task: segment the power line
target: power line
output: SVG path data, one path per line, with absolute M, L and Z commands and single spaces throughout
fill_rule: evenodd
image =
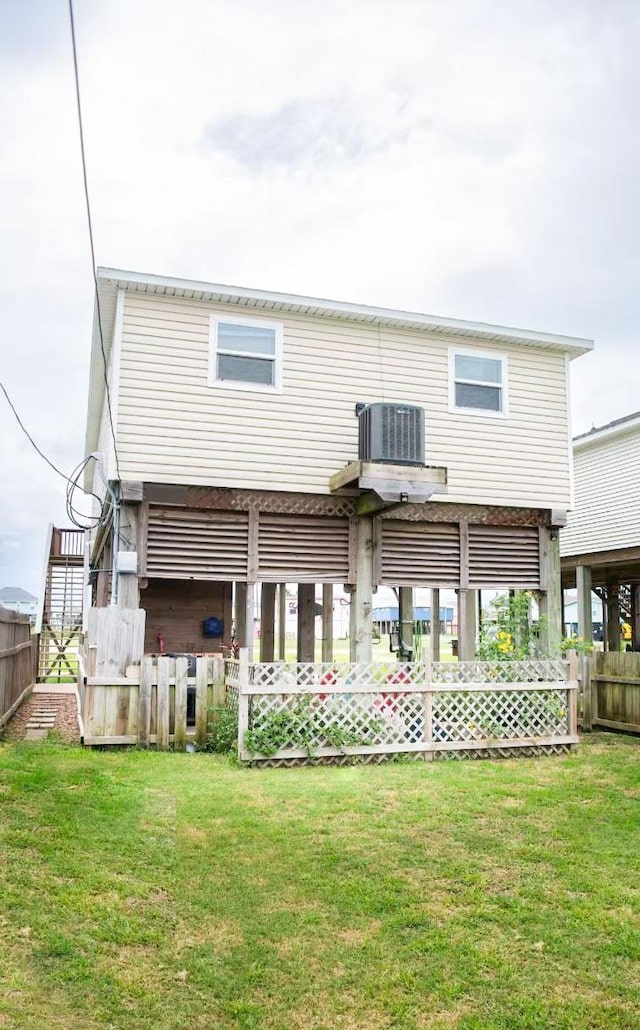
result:
M 109 420 L 114 449 L 115 463 L 118 476 L 120 480 L 120 473 L 116 440 L 107 371 L 107 361 L 104 342 L 96 264 L 90 201 L 89 196 L 81 102 L 73 1 L 69 0 L 69 11 L 77 109 L 82 168 L 84 189 L 94 286 L 97 318 L 100 344 L 103 360 L 103 371 Z
M 73 506 L 73 494 L 78 487 L 78 481 L 82 472 L 90 460 L 94 459 L 94 455 L 90 455 L 82 460 L 69 477 L 55 465 L 39 447 L 27 429 L 9 395 L 4 384 L 0 379 L 0 389 L 4 395 L 10 408 L 20 427 L 32 446 L 38 454 L 52 470 L 64 480 L 67 485 L 66 498 L 67 513 L 71 521 L 81 529 L 96 528 L 103 518 L 91 520 L 96 524 L 92 526 L 81 525 L 78 519 L 86 517 Z M 102 505 L 102 499 L 95 493 L 89 491 L 88 496 L 92 496 Z

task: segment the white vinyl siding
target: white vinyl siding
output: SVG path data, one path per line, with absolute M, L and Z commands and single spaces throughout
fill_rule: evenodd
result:
M 566 556 L 619 548 L 637 547 L 640 542 L 640 426 L 630 431 L 599 441 L 577 447 L 574 452 L 575 507 L 569 515 L 567 526 L 560 533 L 561 554 Z
M 448 340 L 416 330 L 384 328 L 290 314 L 283 315 L 282 393 L 227 387 L 212 390 L 209 384 L 209 338 L 211 317 L 243 319 L 242 308 L 130 292 L 126 298 L 120 378 L 118 448 L 122 478 L 198 485 L 329 493 L 328 478 L 358 456 L 358 420 L 353 412 L 356 402 L 384 401 L 419 405 L 425 409 L 427 464 L 448 466 L 448 500 L 465 503 L 567 508 L 569 503 L 569 466 L 565 364 L 563 353 L 516 346 L 509 348 L 510 419 L 482 419 L 473 414 L 449 413 Z M 460 341 L 460 348 L 471 350 L 469 340 Z

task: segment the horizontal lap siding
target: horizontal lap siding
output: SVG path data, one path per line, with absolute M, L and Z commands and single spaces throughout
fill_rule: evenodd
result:
M 459 529 L 457 524 L 425 524 L 388 520 L 383 520 L 381 532 L 381 583 L 397 586 L 427 586 L 458 587 L 460 575 L 460 550 Z
M 540 543 L 538 528 L 521 527 L 469 525 L 469 586 L 478 588 L 487 587 L 505 587 L 525 589 L 538 589 L 540 585 Z
M 353 410 L 356 402 L 388 401 L 415 404 L 425 409 L 427 463 L 449 468 L 449 499 L 458 503 L 507 504 L 536 507 L 568 507 L 569 498 L 568 445 L 564 356 L 553 352 L 523 347 L 494 347 L 509 356 L 510 418 L 502 419 L 448 413 L 448 347 L 453 341 L 413 331 L 372 327 L 292 315 L 284 316 L 284 390 L 280 395 L 208 386 L 209 319 L 213 311 L 277 318 L 279 314 L 134 294 L 126 296 L 118 408 L 119 462 L 124 478 L 186 483 L 327 493 L 329 476 L 357 457 L 358 423 Z
M 259 579 L 268 582 L 329 582 L 346 583 L 349 578 L 349 520 L 335 518 L 295 517 L 261 515 L 259 526 Z
M 571 555 L 616 548 L 637 547 L 640 540 L 640 427 L 623 434 L 578 448 L 574 455 L 575 505 L 560 536 L 561 555 Z

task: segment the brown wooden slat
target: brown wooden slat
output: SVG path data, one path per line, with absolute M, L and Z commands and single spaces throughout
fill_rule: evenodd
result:
M 539 589 L 541 580 L 539 530 L 533 527 L 497 526 L 469 524 L 469 587 L 507 587 L 525 589 Z
M 258 579 L 264 582 L 347 582 L 349 577 L 350 533 L 348 519 L 335 517 L 291 516 L 264 514 L 260 517 Z
M 149 513 L 146 567 L 146 573 L 150 577 L 228 581 L 245 579 L 247 571 L 248 535 L 248 513 L 183 510 L 165 510 L 151 507 Z
M 398 586 L 458 586 L 460 573 L 460 538 L 457 524 L 442 523 L 438 524 L 383 520 L 381 538 L 380 583 Z

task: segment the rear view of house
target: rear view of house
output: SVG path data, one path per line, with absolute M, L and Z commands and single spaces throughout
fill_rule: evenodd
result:
M 344 584 L 352 595 L 351 658 L 370 659 L 373 595 L 378 584 L 401 588 L 401 605 L 415 586 L 433 589 L 432 611 L 439 612 L 439 588 L 458 590 L 460 657 L 474 656 L 480 589 L 519 588 L 538 591 L 552 645 L 561 635 L 559 532 L 571 503 L 571 462 L 568 399 L 569 361 L 592 348 L 587 340 L 372 307 L 105 269 L 98 275 L 101 319 L 94 332 L 86 451 L 101 454 L 85 485 L 104 498 L 112 518 L 93 536 L 91 557 L 95 602 L 146 610 L 146 652 L 212 652 L 230 638 L 233 621 L 238 642 L 252 644 L 254 584 L 261 584 L 262 658 L 273 659 L 277 584 L 298 584 L 298 659 L 313 660 L 314 586 L 322 583 L 324 604 L 330 605 L 334 584 Z

